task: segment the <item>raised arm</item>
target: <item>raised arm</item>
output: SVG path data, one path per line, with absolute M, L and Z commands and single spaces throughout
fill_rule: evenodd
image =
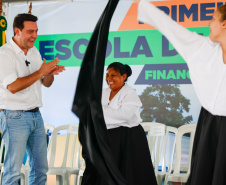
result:
M 147 23 L 153 26 L 161 32 L 173 45 L 178 52 L 184 59 L 187 63 L 189 60 L 195 53 L 197 53 L 201 45 L 203 45 L 207 38 L 197 34 L 197 33 L 189 31 L 189 30 L 180 25 L 169 17 L 169 16 L 160 10 L 151 3 L 144 0 L 134 0 L 138 5 L 138 20 L 143 21 L 141 22 Z

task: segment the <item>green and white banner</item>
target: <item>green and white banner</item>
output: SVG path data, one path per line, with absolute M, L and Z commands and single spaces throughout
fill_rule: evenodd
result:
M 111 22 L 110 31 L 106 56 L 106 66 L 113 62 L 117 61 L 131 66 L 133 73 L 127 83 L 134 88 L 140 97 L 143 104 L 141 111 L 141 116 L 144 121 L 154 121 L 177 127 L 184 124 L 197 122 L 200 109 L 200 104 L 197 98 L 190 80 L 189 71 L 186 63 L 164 36 L 152 27 L 137 21 L 137 6 L 132 1 L 122 0 L 119 3 Z M 64 2 L 41 2 L 33 3 L 32 13 L 38 17 L 39 35 L 35 43 L 43 58 L 48 60 L 52 60 L 57 56 L 60 60 L 60 64 L 66 66 L 66 71 L 55 78 L 55 82 L 51 88 L 43 88 L 43 101 L 44 107 L 41 109 L 45 122 L 58 126 L 64 124 L 71 124 L 79 122 L 77 118 L 71 113 L 71 109 L 79 71 L 82 60 L 87 46 L 93 30 L 101 14 L 107 3 L 107 0 L 77 0 L 73 2 L 66 1 Z M 152 2 L 159 8 L 180 24 L 197 33 L 205 36 L 209 35 L 208 21 L 211 20 L 214 10 L 225 2 L 213 0 L 205 0 L 184 2 L 174 1 L 160 1 Z M 15 4 L 9 6 L 7 20 L 8 20 L 7 39 L 11 39 L 13 35 L 12 25 L 14 17 L 19 13 L 28 11 L 28 4 Z M 104 82 L 103 88 L 107 87 L 106 83 Z

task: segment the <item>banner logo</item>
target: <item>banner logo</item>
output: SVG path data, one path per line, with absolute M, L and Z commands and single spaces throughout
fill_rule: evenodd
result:
M 185 27 L 201 27 L 208 26 L 209 21 L 212 19 L 212 16 L 214 12 L 217 8 L 225 3 L 224 1 L 216 0 L 198 0 L 200 1 L 195 0 L 183 1 L 174 0 L 172 1 L 159 1 L 151 2 L 161 10 L 171 17 L 174 20 L 180 24 Z M 137 20 L 137 6 L 134 2 L 130 8 L 120 26 L 118 30 L 120 31 L 125 30 L 138 30 L 151 29 L 155 29 L 154 27 L 147 24 L 142 23 Z
M 7 28 L 7 22 L 5 18 L 6 17 L 0 16 L 0 46 L 4 45 L 6 42 L 6 32 L 5 32 Z
M 146 64 L 142 70 L 138 78 L 135 83 L 135 84 L 139 85 L 140 84 L 144 85 L 157 84 L 191 84 L 191 82 L 189 72 L 187 65 L 188 64 Z
M 106 53 L 106 60 L 105 64 L 108 65 L 113 62 L 118 61 L 130 65 L 160 64 L 181 63 L 185 63 L 185 62 L 168 40 L 159 31 L 155 30 L 135 30 L 133 31 L 115 31 L 109 33 L 108 41 L 108 45 Z M 73 34 L 67 34 L 45 35 L 39 35 L 35 43 L 35 45 L 39 50 L 43 58 L 47 60 L 52 60 L 56 57 L 58 57 L 60 61 L 60 65 L 63 65 L 67 67 L 72 66 L 80 66 L 91 35 L 91 33 L 77 33 Z M 196 27 L 194 28 L 187 28 L 191 31 L 196 32 L 205 36 L 209 35 L 209 27 L 202 27 L 198 28 Z

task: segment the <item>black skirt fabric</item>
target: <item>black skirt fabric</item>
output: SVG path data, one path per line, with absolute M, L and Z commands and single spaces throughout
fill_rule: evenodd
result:
M 143 128 L 139 125 L 140 126 L 129 128 L 125 127 L 121 127 L 113 129 L 108 130 L 112 152 L 115 162 L 121 173 L 129 185 L 157 185 L 150 154 L 148 147 L 147 139 Z M 108 184 L 97 172 L 89 161 L 86 165 L 86 169 L 83 175 L 82 185 L 87 185 L 92 184 L 99 185 L 106 185 Z M 97 183 L 92 183 L 95 181 Z
M 191 169 L 191 173 L 187 183 L 187 185 L 226 185 L 226 117 L 220 116 L 215 116 L 213 115 L 203 108 L 202 107 L 198 122 L 194 142 L 192 156 Z

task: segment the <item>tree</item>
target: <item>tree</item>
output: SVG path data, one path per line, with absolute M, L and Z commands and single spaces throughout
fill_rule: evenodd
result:
M 144 122 L 156 122 L 163 123 L 170 126 L 178 127 L 182 125 L 190 123 L 193 119 L 191 115 L 189 116 L 184 117 L 183 115 L 184 111 L 189 112 L 189 110 L 190 100 L 186 98 L 182 95 L 178 85 L 170 85 L 166 84 L 168 85 L 152 85 L 146 88 L 140 96 L 143 105 L 141 113 L 141 118 L 142 118 Z

